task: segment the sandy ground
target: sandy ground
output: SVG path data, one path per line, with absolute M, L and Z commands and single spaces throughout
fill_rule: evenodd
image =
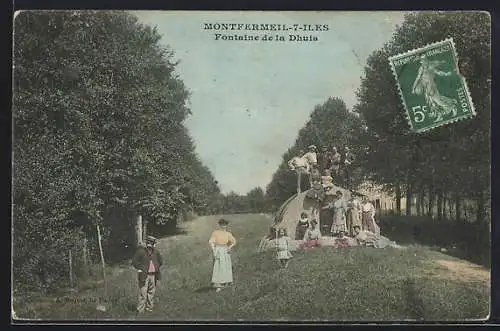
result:
M 466 281 L 490 281 L 490 271 L 482 266 L 474 264 L 470 262 L 462 260 L 436 260 L 437 263 L 442 266 L 447 268 L 449 271 L 451 276 L 456 279 L 460 279 Z

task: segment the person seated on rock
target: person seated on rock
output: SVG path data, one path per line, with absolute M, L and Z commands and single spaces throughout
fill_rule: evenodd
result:
M 310 167 L 313 168 L 317 168 L 318 164 L 317 157 L 316 149 L 317 150 L 315 145 L 310 145 L 308 148 L 308 152 L 303 155 L 303 158 L 305 158 L 309 164 Z
M 310 228 L 306 231 L 301 248 L 305 249 L 310 248 L 317 247 L 321 246 L 320 242 L 321 236 L 320 230 L 318 229 L 316 220 L 312 219 Z
M 340 231 L 337 235 L 335 239 L 335 246 L 339 248 L 346 248 L 351 247 L 359 245 L 358 244 L 357 240 L 348 236 L 346 231 Z
M 355 238 L 360 245 L 369 247 L 382 248 L 388 247 L 399 248 L 403 247 L 392 241 L 388 238 L 381 235 L 376 234 L 367 230 L 361 230 L 361 227 L 358 225 L 354 226 Z
M 310 225 L 310 224 L 307 213 L 303 212 L 302 213 L 297 225 L 296 239 L 300 239 L 301 240 L 303 239 L 306 232 Z
M 331 175 L 331 170 L 327 169 L 323 171 L 323 176 L 321 176 L 321 183 L 324 189 L 326 190 L 327 188 L 330 189 L 334 187 L 333 181 L 333 177 Z
M 321 186 L 320 178 L 316 178 L 312 181 L 311 188 L 306 194 L 306 197 L 310 199 L 316 200 L 321 203 L 324 200 L 325 192 L 322 185 Z
M 296 171 L 305 174 L 309 174 L 310 172 L 310 166 L 307 159 L 305 158 L 301 155 L 297 156 L 296 156 L 289 160 L 287 164 L 289 168 L 292 171 Z

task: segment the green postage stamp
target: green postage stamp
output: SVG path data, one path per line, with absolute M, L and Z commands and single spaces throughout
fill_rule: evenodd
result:
M 389 61 L 406 111 L 410 127 L 414 131 L 420 133 L 436 127 L 472 117 L 476 114 L 465 79 L 459 74 L 457 54 L 454 45 L 453 39 L 449 38 L 442 41 L 390 57 Z

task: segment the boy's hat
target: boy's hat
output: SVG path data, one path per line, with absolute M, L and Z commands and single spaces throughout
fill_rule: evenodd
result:
M 219 225 L 221 226 L 225 226 L 229 224 L 229 222 L 225 219 L 221 218 L 218 222 Z
M 151 236 L 147 236 L 146 240 L 146 244 L 147 243 L 155 244 L 157 240 L 155 237 Z

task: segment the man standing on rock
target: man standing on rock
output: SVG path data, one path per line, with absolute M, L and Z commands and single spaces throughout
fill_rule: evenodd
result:
M 157 282 L 161 279 L 160 268 L 163 263 L 162 257 L 158 250 L 155 250 L 156 238 L 152 236 L 148 236 L 146 240 L 146 247 L 139 247 L 132 259 L 132 266 L 136 269 L 138 274 L 139 292 L 137 309 L 138 313 L 142 313 L 145 311 L 152 311 L 154 305 L 153 301 Z

